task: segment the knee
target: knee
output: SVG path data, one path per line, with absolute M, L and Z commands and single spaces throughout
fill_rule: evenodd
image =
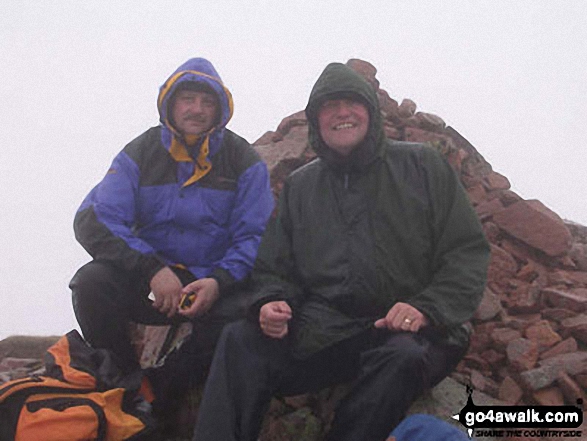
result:
M 226 324 L 223 329 L 219 340 L 219 344 L 222 344 L 230 349 L 247 348 L 254 346 L 258 336 L 257 330 L 253 324 L 247 320 L 244 319 Z
M 74 293 L 81 291 L 83 292 L 88 290 L 88 288 L 92 288 L 97 286 L 112 278 L 113 269 L 107 265 L 103 263 L 95 261 L 91 261 L 80 268 L 75 274 L 70 282 L 69 286 Z
M 426 364 L 428 350 L 427 349 L 427 342 L 425 341 L 416 334 L 408 333 L 397 334 L 391 338 L 379 349 L 389 361 L 393 363 L 399 368 L 405 371 L 413 374 L 417 374 L 424 371 Z

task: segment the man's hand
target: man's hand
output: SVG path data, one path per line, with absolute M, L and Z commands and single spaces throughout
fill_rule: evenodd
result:
M 416 332 L 421 328 L 428 325 L 428 319 L 418 310 L 414 307 L 406 303 L 398 302 L 391 308 L 385 317 L 375 321 L 374 326 L 377 328 L 386 328 L 395 331 L 405 331 Z
M 288 323 L 292 316 L 292 312 L 290 306 L 284 301 L 273 301 L 263 305 L 260 310 L 259 319 L 260 327 L 264 334 L 270 337 L 280 339 L 287 335 L 288 331 Z
M 177 308 L 181 297 L 182 284 L 176 274 L 168 267 L 164 267 L 155 274 L 150 282 L 150 287 L 155 299 L 153 305 L 157 310 L 168 317 L 172 317 L 177 312 Z
M 192 304 L 187 308 L 178 310 L 180 314 L 191 318 L 205 314 L 212 306 L 219 296 L 219 289 L 218 282 L 212 278 L 201 278 L 185 286 L 182 291 L 182 295 L 184 294 L 195 293 L 195 298 Z

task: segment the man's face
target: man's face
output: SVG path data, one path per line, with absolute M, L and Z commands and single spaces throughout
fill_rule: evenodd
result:
M 347 156 L 362 142 L 366 135 L 369 127 L 369 112 L 365 105 L 360 102 L 348 99 L 335 99 L 325 101 L 318 110 L 318 122 L 320 134 L 326 145 L 343 156 Z
M 172 111 L 172 118 L 176 129 L 183 135 L 199 135 L 209 130 L 215 123 L 218 111 L 218 101 L 214 94 L 202 91 L 180 90 L 174 99 Z

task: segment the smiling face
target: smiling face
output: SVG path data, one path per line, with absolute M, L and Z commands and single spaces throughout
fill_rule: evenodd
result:
M 174 126 L 178 131 L 184 135 L 199 135 L 211 129 L 216 122 L 219 108 L 216 96 L 212 93 L 202 91 L 186 90 L 179 90 L 174 98 L 171 114 Z
M 367 108 L 363 103 L 349 99 L 332 99 L 324 102 L 320 107 L 318 111 L 318 121 L 319 131 L 323 141 L 327 146 L 343 156 L 348 156 L 363 140 L 368 132 L 369 124 L 369 113 Z

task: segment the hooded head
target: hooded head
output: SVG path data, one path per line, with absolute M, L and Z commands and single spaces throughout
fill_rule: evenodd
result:
M 232 97 L 228 89 L 224 86 L 220 77 L 213 66 L 208 60 L 201 58 L 192 58 L 180 66 L 165 82 L 160 89 L 158 99 L 158 108 L 162 130 L 161 139 L 163 144 L 175 161 L 184 164 L 182 168 L 189 168 L 191 176 L 182 184 L 185 186 L 197 181 L 209 172 L 212 166 L 210 159 L 220 148 L 223 138 L 226 125 L 232 117 L 233 111 L 233 104 Z M 208 130 L 179 130 L 179 124 L 173 118 L 174 103 L 182 91 L 191 91 L 211 93 L 215 96 L 217 110 L 213 117 L 209 118 L 209 123 L 204 124 Z
M 373 160 L 377 153 L 377 149 L 383 139 L 384 135 L 377 97 L 374 88 L 357 73 L 349 67 L 340 63 L 332 63 L 327 66 L 318 79 L 312 90 L 305 112 L 309 123 L 309 142 L 318 155 L 328 163 L 337 167 L 348 169 L 361 169 Z M 322 136 L 320 124 L 321 109 L 326 110 L 323 106 L 326 102 L 333 103 L 355 103 L 367 111 L 365 124 L 367 125 L 364 137 L 358 139 L 357 143 L 349 154 L 341 154 L 339 149 L 332 144 L 334 140 L 326 136 Z M 322 134 L 327 135 L 327 130 L 323 130 Z M 322 124 L 326 123 L 322 117 Z
M 185 90 L 200 91 L 214 94 L 218 105 L 218 112 L 215 116 L 213 126 L 204 134 L 211 134 L 215 132 L 221 133 L 226 125 L 232 117 L 233 109 L 232 97 L 228 89 L 224 86 L 220 77 L 210 62 L 202 58 L 193 58 L 181 65 L 167 80 L 160 88 L 158 99 L 158 107 L 161 124 L 179 138 L 184 138 L 184 134 L 180 132 L 175 121 L 173 121 L 173 106 L 179 93 Z M 191 145 L 202 135 L 194 136 L 188 135 L 184 141 Z

